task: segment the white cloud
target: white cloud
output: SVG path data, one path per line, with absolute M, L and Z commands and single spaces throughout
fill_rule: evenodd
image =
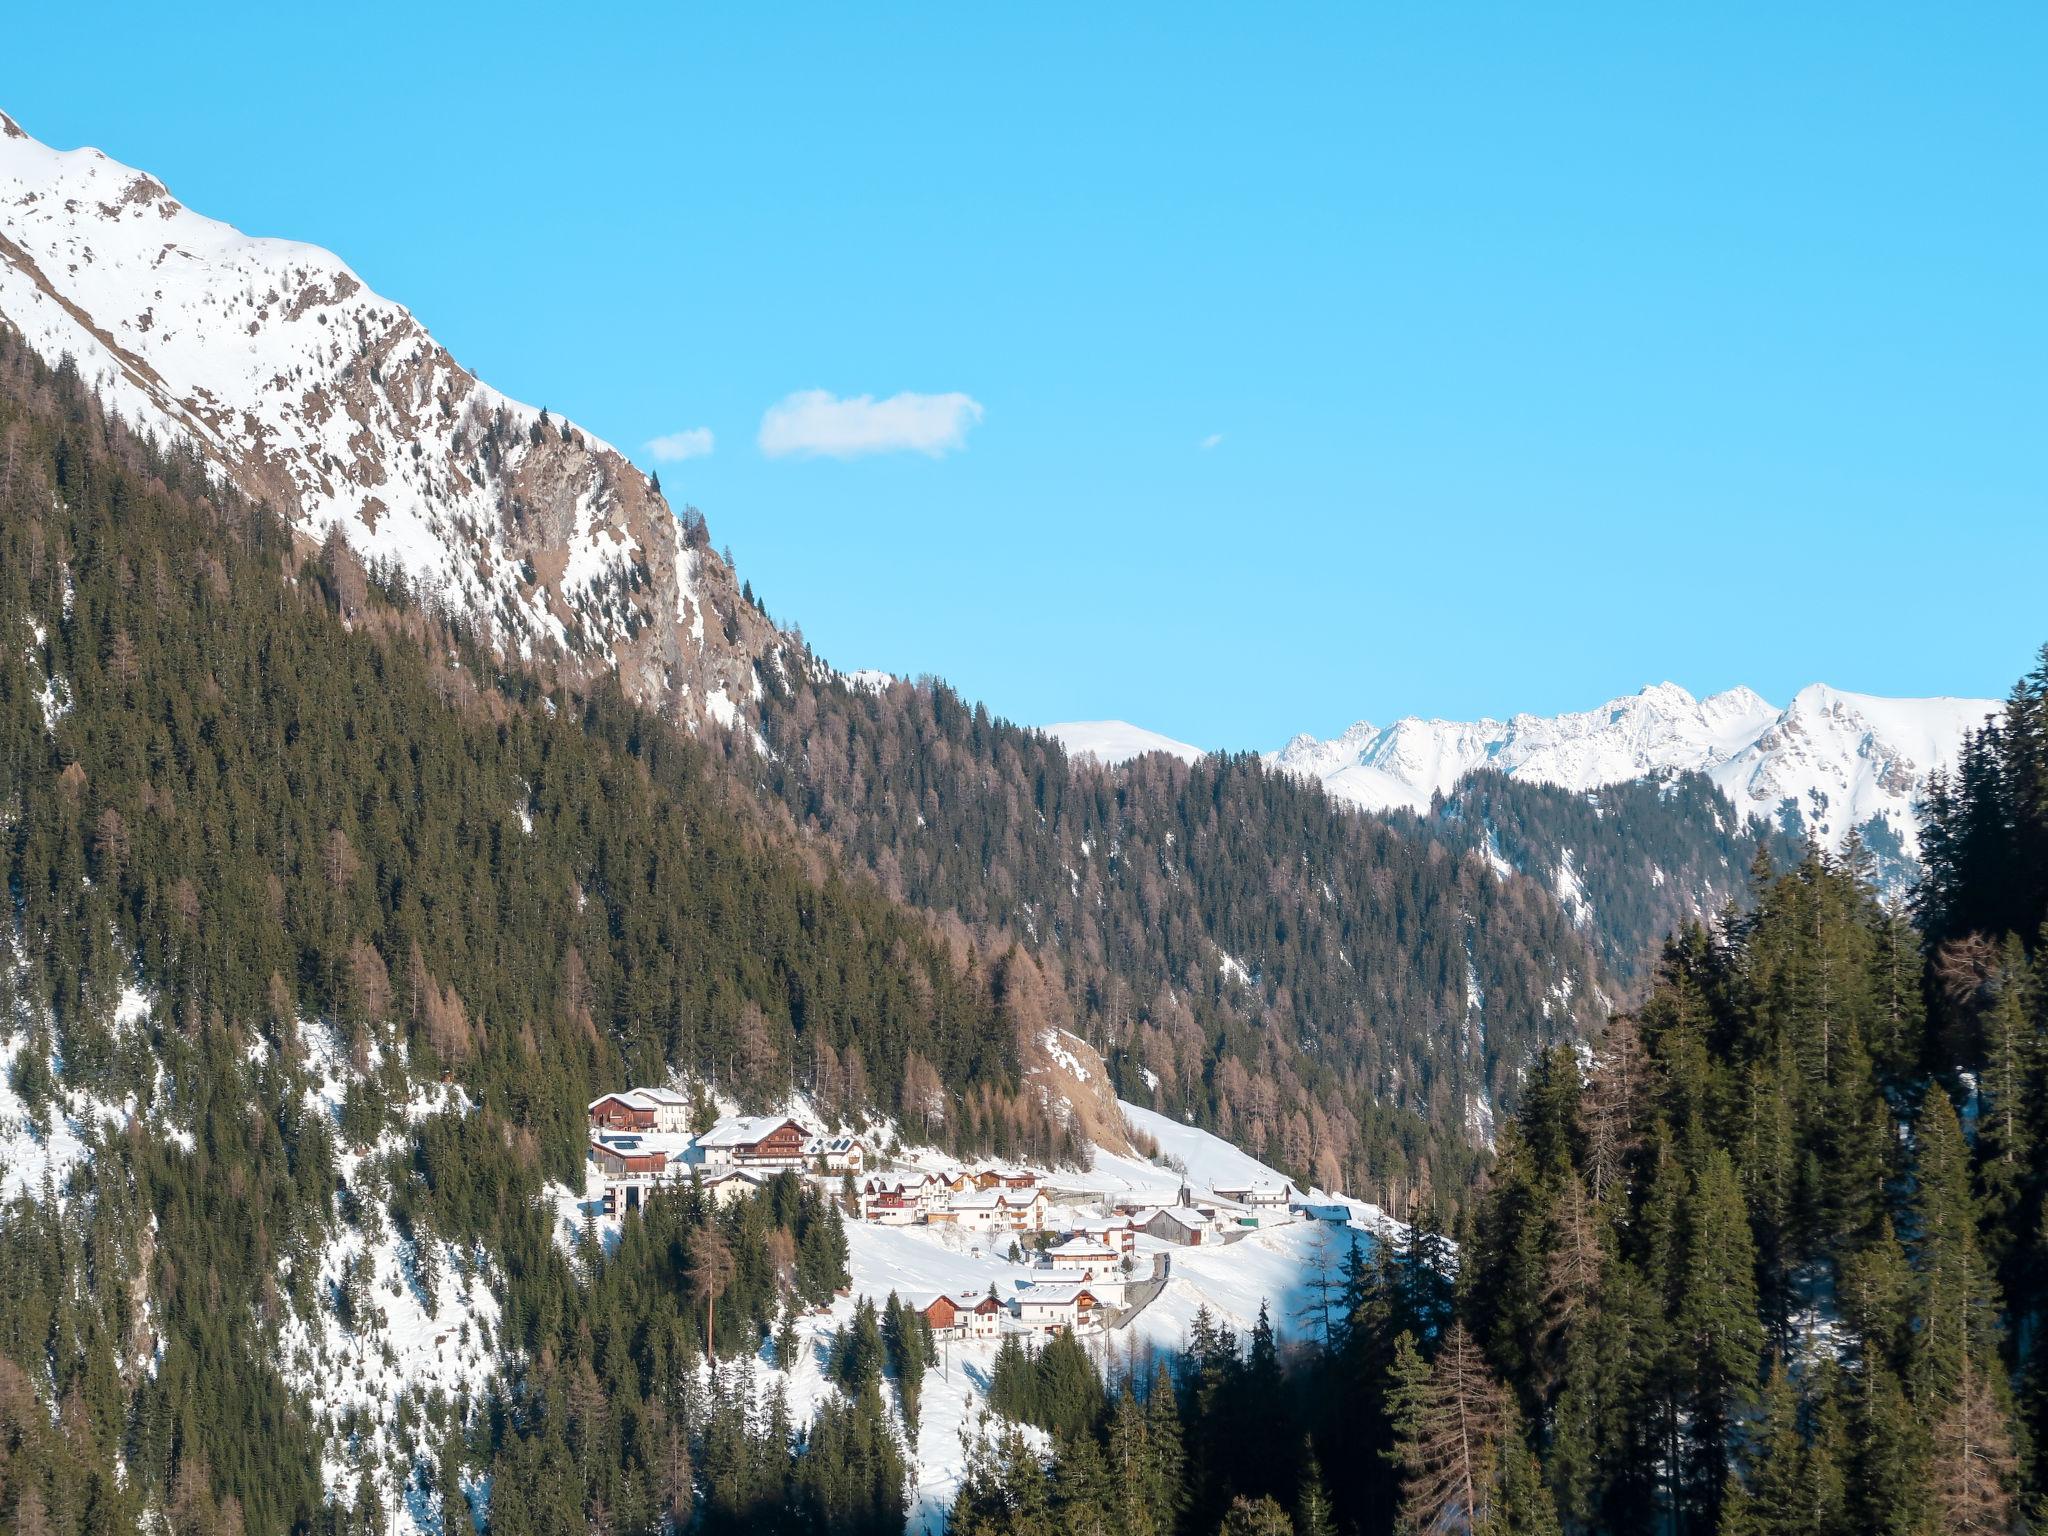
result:
M 868 395 L 841 399 L 824 390 L 805 390 L 790 394 L 763 413 L 758 442 L 763 454 L 772 458 L 788 456 L 850 458 L 879 453 L 913 451 L 935 458 L 964 447 L 967 432 L 983 419 L 984 407 L 968 395 L 957 392 L 933 395 L 904 392 L 879 401 Z
M 1224 438 L 1223 433 L 1212 433 L 1201 439 L 1198 446 L 1203 451 L 1210 451 L 1220 445 Z
M 678 462 L 711 454 L 715 445 L 714 435 L 710 428 L 698 427 L 679 431 L 652 439 L 645 445 L 648 453 L 659 462 Z

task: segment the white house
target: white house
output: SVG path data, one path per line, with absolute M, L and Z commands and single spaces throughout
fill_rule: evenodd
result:
M 806 1149 L 809 1160 L 814 1162 L 822 1157 L 826 1173 L 837 1175 L 850 1173 L 857 1178 L 863 1170 L 865 1162 L 864 1143 L 849 1134 L 818 1138 L 814 1145 Z
M 1119 1264 L 1119 1255 L 1106 1246 L 1081 1237 L 1073 1237 L 1048 1249 L 1045 1256 L 1053 1271 L 1074 1273 L 1083 1280 L 1107 1275 Z
M 1128 1256 L 1134 1251 L 1136 1227 L 1128 1215 L 1115 1218 L 1091 1219 L 1076 1221 L 1067 1235 L 1071 1238 L 1084 1239 L 1091 1243 L 1109 1248 L 1119 1258 Z
M 993 1188 L 955 1195 L 941 1208 L 931 1212 L 927 1219 L 932 1224 L 948 1223 L 975 1230 L 1007 1230 L 1017 1232 L 1031 1232 L 1043 1229 L 1046 1203 L 1042 1189 L 1016 1190 Z
M 766 1184 L 770 1176 L 754 1170 L 735 1167 L 726 1167 L 702 1176 L 699 1183 L 708 1201 L 715 1207 L 722 1208 L 747 1198 Z
M 891 1186 L 878 1179 L 869 1178 L 860 1190 L 860 1213 L 863 1220 L 884 1225 L 901 1226 L 918 1224 L 925 1219 L 926 1210 L 912 1189 L 901 1182 Z
M 1103 1325 L 1104 1309 L 1100 1300 L 1084 1281 L 1032 1283 L 1018 1291 L 1013 1302 L 1016 1318 L 1024 1326 L 1050 1334 L 1065 1329 L 1078 1334 L 1098 1331 Z

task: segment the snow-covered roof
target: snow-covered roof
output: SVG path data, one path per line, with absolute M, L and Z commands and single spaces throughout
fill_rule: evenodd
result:
M 1237 1202 L 1263 1201 L 1270 1202 L 1286 1200 L 1294 1193 L 1291 1185 L 1259 1182 L 1219 1183 L 1210 1191 L 1215 1196 Z
M 1064 1306 L 1072 1305 L 1084 1294 L 1097 1301 L 1090 1283 L 1085 1281 L 1034 1282 L 1018 1291 L 1016 1300 L 1021 1304 Z
M 1046 1250 L 1049 1256 L 1112 1258 L 1116 1256 L 1106 1247 L 1079 1237 L 1069 1239 Z
M 770 1181 L 757 1171 L 739 1168 L 729 1168 L 716 1171 L 701 1179 L 706 1186 L 738 1181 L 758 1185 L 764 1185 Z
M 651 1105 L 686 1106 L 688 1101 L 680 1092 L 666 1087 L 637 1087 L 628 1091 Z
M 1000 1188 L 968 1192 L 955 1195 L 948 1203 L 950 1208 L 958 1210 L 977 1209 L 1015 1209 L 1029 1206 L 1033 1201 L 1014 1192 Z
M 785 1125 L 793 1125 L 808 1138 L 810 1133 L 788 1116 L 735 1116 L 721 1121 L 696 1139 L 700 1147 L 735 1147 L 755 1144 Z
M 926 1313 L 941 1300 L 946 1300 L 960 1310 L 977 1311 L 992 1305 L 1000 1307 L 999 1303 L 986 1292 L 931 1292 L 915 1293 L 909 1298 L 912 1309 L 920 1313 Z
M 1182 1206 L 1161 1209 L 1153 1214 L 1167 1216 L 1189 1229 L 1199 1229 L 1213 1225 L 1209 1214 L 1193 1208 Z

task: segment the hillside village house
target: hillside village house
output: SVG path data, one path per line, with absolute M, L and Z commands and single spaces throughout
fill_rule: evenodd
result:
M 774 1116 L 743 1116 L 722 1120 L 696 1139 L 693 1147 L 706 1168 L 741 1166 L 800 1170 L 805 1164 L 805 1148 L 816 1140 L 815 1134 L 793 1119 Z
M 748 1197 L 768 1183 L 774 1175 L 750 1169 L 730 1167 L 700 1177 L 700 1186 L 710 1204 L 721 1209 Z
M 1153 1237 L 1184 1246 L 1196 1246 L 1212 1239 L 1215 1229 L 1212 1217 L 1199 1210 L 1184 1206 L 1153 1210 L 1141 1224 L 1141 1230 Z
M 604 1177 L 603 1210 L 612 1217 L 640 1207 L 654 1188 L 680 1174 L 680 1168 L 667 1150 L 645 1146 L 637 1135 L 617 1135 L 591 1141 L 588 1155 Z
M 1003 1189 L 1015 1191 L 1029 1190 L 1037 1186 L 1037 1176 L 1034 1172 L 1018 1170 L 1007 1170 L 989 1167 L 977 1171 L 967 1176 L 968 1181 L 975 1190 Z
M 734 1167 L 803 1171 L 811 1169 L 822 1159 L 827 1173 L 859 1175 L 865 1163 L 865 1150 L 858 1138 L 847 1136 L 825 1137 L 790 1118 L 775 1116 L 743 1116 L 722 1120 L 695 1140 L 693 1152 L 707 1168 Z
M 1083 1239 L 1093 1244 L 1109 1248 L 1119 1259 L 1130 1256 L 1134 1252 L 1136 1230 L 1128 1215 L 1122 1217 L 1080 1220 L 1064 1235 L 1070 1239 Z
M 914 1303 L 918 1312 L 928 1323 L 935 1337 L 944 1340 L 960 1340 L 992 1338 L 998 1334 L 1003 1307 L 992 1295 L 965 1293 L 942 1294 Z
M 1047 1282 L 1032 1284 L 1018 1291 L 1014 1301 L 1016 1316 L 1022 1325 L 1050 1334 L 1065 1330 L 1079 1334 L 1097 1331 L 1104 1325 L 1104 1307 L 1096 1295 L 1084 1282 Z
M 1217 1185 L 1210 1191 L 1216 1196 L 1228 1201 L 1263 1219 L 1288 1213 L 1296 1193 L 1290 1184 L 1248 1183 L 1241 1184 Z
M 666 1088 L 631 1088 L 622 1092 L 606 1094 L 588 1104 L 590 1127 L 595 1132 L 629 1132 L 688 1133 L 688 1101 L 680 1094 Z
M 954 1196 L 942 1208 L 931 1211 L 926 1219 L 931 1224 L 951 1224 L 973 1230 L 1005 1230 L 1021 1233 L 1043 1230 L 1046 1202 L 1043 1190 L 1013 1190 L 993 1188 Z
M 667 1173 L 671 1155 L 665 1150 L 646 1147 L 637 1136 L 617 1136 L 602 1140 L 593 1140 L 589 1155 L 608 1179 L 657 1177 Z
M 1184 1195 L 1181 1205 L 1209 1218 L 1213 1228 L 1218 1232 L 1234 1228 L 1254 1229 L 1261 1225 L 1261 1219 L 1244 1205 L 1211 1192 L 1207 1193 Z
M 1073 1273 L 1083 1280 L 1108 1276 L 1120 1264 L 1120 1256 L 1107 1247 L 1084 1238 L 1074 1237 L 1047 1250 L 1045 1256 L 1053 1271 Z
M 865 1164 L 865 1151 L 863 1143 L 856 1137 L 841 1135 L 821 1139 L 812 1154 L 813 1162 L 822 1157 L 826 1173 L 860 1175 Z
M 883 1225 L 900 1226 L 917 1224 L 926 1218 L 926 1210 L 917 1197 L 901 1185 L 892 1188 L 882 1187 L 878 1181 L 870 1179 L 860 1192 L 860 1215 L 863 1220 Z

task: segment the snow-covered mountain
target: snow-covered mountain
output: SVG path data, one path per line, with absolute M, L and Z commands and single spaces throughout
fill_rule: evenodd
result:
M 1370 809 L 1422 808 L 1473 769 L 1491 768 L 1510 776 L 1583 791 L 1677 769 L 1704 772 L 1744 816 L 1772 817 L 1790 801 L 1806 827 L 1828 847 L 1838 846 L 1850 830 L 1881 820 L 1909 856 L 1918 845 L 1913 805 L 1931 771 L 1952 765 L 1964 735 L 2000 706 L 1993 700 L 1954 698 L 1888 699 L 1811 685 L 1782 710 L 1742 687 L 1700 699 L 1668 681 L 1584 712 L 1468 722 L 1406 718 L 1381 728 L 1362 721 L 1332 740 L 1299 735 L 1268 759 L 1283 769 L 1322 781 L 1333 795 Z
M 1162 752 L 1191 763 L 1205 755 L 1202 749 L 1121 720 L 1056 722 L 1041 728 L 1046 734 L 1059 741 L 1071 757 L 1091 757 L 1110 767 L 1149 753 Z
M 337 529 L 366 562 L 393 563 L 434 600 L 485 625 L 498 644 L 521 655 L 556 654 L 576 676 L 615 666 L 629 695 L 688 723 L 727 722 L 756 686 L 752 667 L 779 643 L 700 533 L 674 516 L 654 485 L 613 448 L 547 413 L 506 398 L 462 368 L 404 307 L 376 295 L 333 253 L 292 241 L 251 237 L 182 206 L 159 181 L 90 149 L 52 151 L 0 113 L 0 314 L 51 364 L 64 356 L 134 428 L 191 444 L 247 495 L 273 503 L 316 543 Z

